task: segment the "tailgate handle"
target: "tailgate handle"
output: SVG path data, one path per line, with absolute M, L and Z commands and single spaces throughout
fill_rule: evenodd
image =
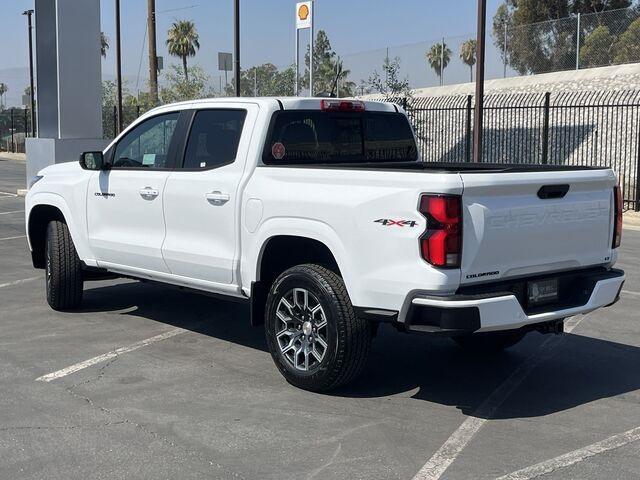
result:
M 563 198 L 567 193 L 569 191 L 570 185 L 566 184 L 561 184 L 559 185 L 544 185 L 538 190 L 537 194 L 540 199 L 554 199 Z

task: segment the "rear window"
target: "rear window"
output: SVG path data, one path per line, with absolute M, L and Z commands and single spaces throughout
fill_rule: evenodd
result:
M 419 158 L 412 130 L 406 117 L 399 113 L 369 112 L 333 112 L 293 110 L 276 112 L 272 121 L 269 138 L 265 146 L 263 160 L 266 165 L 292 165 L 391 162 L 402 162 L 415 161 Z

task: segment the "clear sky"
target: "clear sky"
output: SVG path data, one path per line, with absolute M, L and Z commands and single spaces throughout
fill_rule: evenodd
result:
M 316 28 L 326 30 L 335 51 L 346 58 L 346 62 L 356 76 L 365 76 L 357 71 L 371 70 L 381 62 L 377 53 L 350 54 L 421 42 L 426 44 L 391 51 L 390 55 L 401 54 L 405 63 L 420 63 L 425 75 L 424 58 L 425 46 L 444 36 L 464 39 L 475 35 L 477 0 L 315 0 Z M 233 11 L 233 0 L 156 0 L 158 42 L 158 53 L 165 57 L 165 64 L 178 63 L 178 59 L 168 57 L 165 46 L 166 32 L 172 22 L 178 19 L 188 19 L 194 21 L 199 32 L 201 48 L 191 63 L 198 63 L 212 76 L 217 76 L 217 51 L 233 51 L 232 19 Z M 241 0 L 241 26 L 242 40 L 241 61 L 243 67 L 266 62 L 282 66 L 292 63 L 294 55 L 294 0 Z M 17 86 L 23 77 L 28 61 L 27 50 L 26 17 L 21 16 L 22 11 L 33 6 L 33 0 L 1 0 L 0 30 L 5 40 L 0 43 L 0 80 L 9 83 L 8 103 L 18 103 L 23 87 Z M 128 78 L 130 88 L 134 88 L 140 63 L 146 24 L 146 0 L 121 0 L 123 56 L 123 72 Z M 103 65 L 103 78 L 112 78 L 114 71 L 114 0 L 101 0 L 102 28 L 110 39 L 111 48 Z M 488 0 L 488 27 L 499 4 L 502 0 Z M 424 78 L 412 79 L 412 83 L 432 83 L 436 80 Z M 146 47 L 142 56 L 142 75 L 147 67 Z M 451 47 L 457 57 L 456 39 L 451 39 Z

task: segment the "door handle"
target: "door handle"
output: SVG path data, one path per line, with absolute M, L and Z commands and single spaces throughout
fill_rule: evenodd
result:
M 139 189 L 139 193 L 143 198 L 148 199 L 152 199 L 158 196 L 159 195 L 159 191 L 150 187 L 146 187 L 140 190 Z
M 206 200 L 215 205 L 222 205 L 229 201 L 230 197 L 228 194 L 217 191 L 213 191 L 215 192 L 205 193 Z

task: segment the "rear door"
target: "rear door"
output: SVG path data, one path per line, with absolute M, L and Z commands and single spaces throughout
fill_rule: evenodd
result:
M 162 258 L 161 247 L 165 234 L 164 215 L 162 206 L 165 184 L 174 163 L 175 150 L 174 133 L 180 112 L 172 112 L 155 116 L 142 122 L 123 136 L 113 148 L 112 169 L 95 173 L 89 183 L 87 197 L 88 238 L 99 265 L 106 267 L 118 267 L 133 271 L 169 272 Z
M 172 274 L 196 280 L 221 284 L 231 284 L 238 254 L 239 213 L 242 181 L 254 123 L 258 113 L 258 106 L 249 104 L 240 108 L 221 104 L 216 109 L 194 110 L 188 136 L 180 149 L 178 165 L 168 178 L 164 199 L 165 222 L 167 230 L 162 250 L 164 259 Z
M 466 284 L 605 264 L 612 259 L 613 193 L 615 178 L 611 170 L 597 170 L 535 171 L 521 172 L 461 173 L 464 185 L 463 198 L 463 247 L 461 283 Z

